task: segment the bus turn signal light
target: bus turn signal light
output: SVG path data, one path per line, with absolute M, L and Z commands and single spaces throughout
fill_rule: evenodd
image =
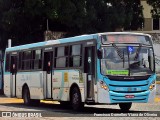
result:
M 100 81 L 101 88 L 106 89 L 104 90 L 108 90 L 108 86 L 102 81 Z
M 153 90 L 155 86 L 155 81 L 153 81 L 151 85 L 149 87 L 150 90 Z

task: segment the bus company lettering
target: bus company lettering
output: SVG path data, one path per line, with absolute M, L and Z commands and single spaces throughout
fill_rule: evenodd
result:
M 66 72 L 64 72 L 64 82 L 68 82 L 68 73 Z
M 21 77 L 21 81 L 28 81 L 29 80 L 29 76 L 27 75 L 22 75 Z
M 73 75 L 72 78 L 72 80 L 79 80 L 80 79 L 78 75 Z
M 58 78 L 54 78 L 53 77 L 52 82 L 58 82 Z

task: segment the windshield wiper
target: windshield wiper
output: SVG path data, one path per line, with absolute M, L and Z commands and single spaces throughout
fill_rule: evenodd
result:
M 119 56 L 123 61 L 123 69 L 124 67 L 124 61 L 125 63 L 124 56 L 124 49 L 123 52 L 123 56 L 122 54 L 118 47 L 117 48 L 116 44 L 113 43 L 112 45 L 116 50 Z
M 117 44 L 112 43 L 112 45 L 116 50 L 119 56 L 123 61 L 124 57 L 119 49 L 116 45 Z
M 139 44 L 139 48 L 137 49 L 136 54 L 134 60 L 137 60 L 138 58 L 138 56 L 142 46 L 142 44 Z

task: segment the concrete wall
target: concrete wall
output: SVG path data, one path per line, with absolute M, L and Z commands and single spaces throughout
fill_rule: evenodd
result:
M 143 30 L 146 31 L 152 31 L 152 16 L 150 10 L 151 12 L 152 7 L 147 4 L 146 0 L 141 0 L 141 4 L 143 7 L 144 23 L 144 27 Z
M 152 31 L 153 30 L 152 25 L 152 18 L 144 18 L 144 26 L 143 30 L 146 31 Z

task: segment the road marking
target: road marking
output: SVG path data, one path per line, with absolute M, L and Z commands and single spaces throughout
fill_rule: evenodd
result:
M 23 99 L 11 98 L 0 98 L 0 103 L 23 103 Z M 61 104 L 57 101 L 49 101 L 41 100 L 42 103 L 46 103 L 55 104 Z
M 157 97 L 153 100 L 156 102 L 160 102 L 160 97 Z

